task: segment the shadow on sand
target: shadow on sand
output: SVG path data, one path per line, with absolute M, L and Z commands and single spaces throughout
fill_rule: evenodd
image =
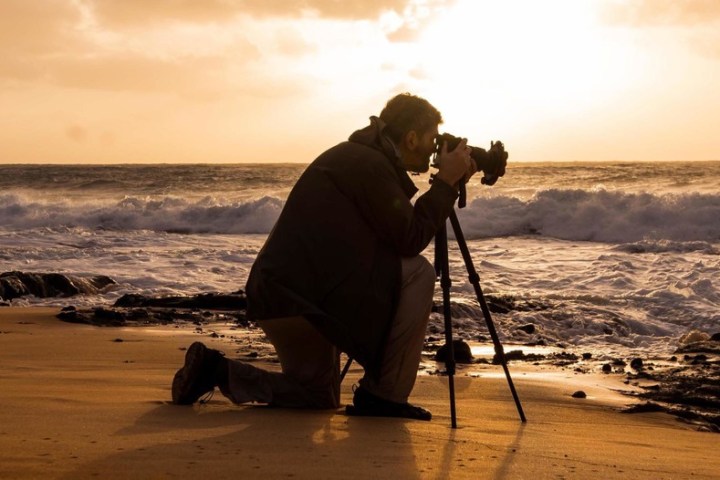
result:
M 163 403 L 138 418 L 136 423 L 116 432 L 118 452 L 80 466 L 64 478 L 194 478 L 195 474 L 207 478 L 388 478 L 419 479 L 410 433 L 402 420 L 392 419 L 392 428 L 379 428 L 378 421 L 387 423 L 388 419 L 356 419 L 335 411 L 305 411 L 259 407 L 240 407 L 218 402 L 211 402 L 205 405 L 188 408 Z

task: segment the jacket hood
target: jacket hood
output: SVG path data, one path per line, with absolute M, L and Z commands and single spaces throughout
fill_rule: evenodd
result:
M 370 116 L 370 125 L 351 134 L 349 138 L 350 142 L 361 144 L 382 152 L 386 156 L 397 172 L 401 186 L 410 199 L 418 190 L 402 164 L 398 151 L 390 139 L 386 136 L 384 132 L 386 125 L 378 116 Z

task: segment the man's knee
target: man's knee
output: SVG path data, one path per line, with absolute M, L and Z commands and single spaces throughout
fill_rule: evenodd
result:
M 436 272 L 434 267 L 423 255 L 418 255 L 417 257 L 402 258 L 403 282 L 404 286 L 412 283 L 422 289 L 432 291 L 436 280 Z

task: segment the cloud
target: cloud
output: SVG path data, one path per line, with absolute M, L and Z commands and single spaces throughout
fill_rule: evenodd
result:
M 275 34 L 275 45 L 279 53 L 289 56 L 300 56 L 317 51 L 318 47 L 306 41 L 301 32 L 290 28 L 283 29 L 279 29 Z
M 415 25 L 408 23 L 403 23 L 403 25 L 397 29 L 393 31 L 388 33 L 386 36 L 389 41 L 395 43 L 401 43 L 405 42 L 410 43 L 416 41 L 422 31 Z
M 81 13 L 74 5 L 67 1 L 59 0 L 3 0 L 0 10 L 0 53 L 6 55 L 32 53 L 40 53 L 49 51 L 65 51 L 77 46 L 78 38 L 73 28 L 81 19 Z
M 455 3 L 455 0 L 427 0 L 423 1 L 409 2 L 400 17 L 399 25 L 394 29 L 385 35 L 390 42 L 397 43 L 411 43 L 416 41 L 422 33 L 425 28 L 431 23 L 436 16 L 443 15 L 446 9 Z
M 167 29 L 136 30 L 132 32 L 114 32 L 98 28 L 86 6 L 78 0 L 3 0 L 0 18 L 0 81 L 5 81 L 3 87 L 36 84 L 41 83 L 79 89 L 121 91 L 177 93 L 200 100 L 216 98 L 223 92 L 233 88 L 225 74 L 230 67 L 236 72 L 240 67 L 259 58 L 258 48 L 240 34 L 225 35 L 221 42 L 210 43 L 206 51 L 195 51 L 195 46 L 204 33 L 212 36 L 214 32 L 186 32 L 167 38 Z M 178 46 L 178 38 L 184 43 Z
M 629 26 L 637 28 L 655 29 L 659 31 L 666 30 L 666 36 L 672 37 L 674 42 L 684 45 L 691 51 L 696 54 L 714 61 L 720 60 L 720 4 L 719 0 L 631 0 L 623 3 L 603 3 L 600 12 L 601 19 L 606 23 L 612 25 Z
M 226 89 L 231 89 L 232 85 L 223 80 L 226 59 L 221 57 L 213 58 L 209 57 L 172 61 L 128 55 L 112 55 L 114 56 L 64 59 L 48 65 L 47 75 L 52 83 L 66 87 L 91 90 L 173 93 L 208 99 L 214 98 Z
M 43 62 L 45 58 L 71 54 L 85 48 L 85 41 L 76 27 L 82 22 L 82 14 L 77 6 L 66 0 L 3 0 L 0 6 L 0 80 L 9 80 L 14 84 L 42 79 L 45 75 L 46 70 Z
M 720 21 L 720 1 L 714 0 L 633 0 L 623 3 L 603 3 L 601 13 L 603 20 L 611 24 L 626 24 L 638 26 L 665 25 L 671 25 L 688 26 L 711 23 Z
M 324 18 L 347 19 L 375 19 L 384 12 L 389 11 L 401 12 L 413 0 L 350 0 L 346 1 L 330 0 L 157 0 L 150 1 L 142 0 L 82 0 L 92 10 L 102 24 L 112 26 L 134 26 L 161 22 L 186 22 L 190 23 L 221 22 L 231 20 L 240 15 L 256 17 L 301 17 L 307 15 L 314 15 Z

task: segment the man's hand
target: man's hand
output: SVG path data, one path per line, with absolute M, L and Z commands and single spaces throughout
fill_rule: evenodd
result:
M 471 149 L 467 145 L 467 139 L 462 139 L 455 149 L 449 152 L 447 150 L 447 142 L 443 144 L 438 161 L 439 167 L 435 178 L 439 179 L 451 186 L 455 186 L 460 179 L 468 180 L 476 171 L 476 165 L 470 155 Z

